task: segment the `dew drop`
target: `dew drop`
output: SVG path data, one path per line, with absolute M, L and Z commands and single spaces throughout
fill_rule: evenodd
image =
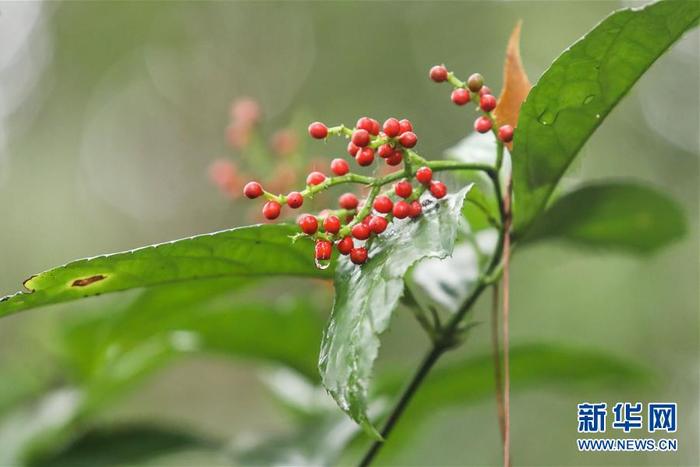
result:
M 595 95 L 589 95 L 584 99 L 583 104 L 590 104 L 588 103 L 592 102 L 595 97 Z
M 600 114 L 596 114 L 595 118 L 596 116 L 596 119 L 600 119 Z
M 550 125 L 554 123 L 558 115 L 548 110 L 546 110 L 540 114 L 538 118 L 539 123 L 543 125 Z
M 331 260 L 330 259 L 326 260 L 323 260 L 315 259 L 315 265 L 319 270 L 323 270 L 327 269 L 330 265 L 331 264 Z

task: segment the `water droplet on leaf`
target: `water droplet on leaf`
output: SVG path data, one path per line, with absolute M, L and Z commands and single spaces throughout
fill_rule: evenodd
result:
M 595 95 L 590 95 L 586 97 L 583 102 L 584 105 L 589 103 L 592 102 L 595 97 Z
M 323 260 L 315 259 L 315 265 L 319 270 L 323 270 L 327 269 L 330 265 L 331 264 L 331 260 L 330 259 L 326 260 Z
M 539 123 L 543 125 L 550 125 L 554 123 L 558 115 L 548 110 L 546 110 L 540 114 L 538 118 Z

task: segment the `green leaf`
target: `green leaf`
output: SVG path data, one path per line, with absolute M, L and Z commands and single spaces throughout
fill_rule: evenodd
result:
M 438 202 L 424 206 L 424 215 L 414 220 L 404 220 L 393 223 L 386 233 L 377 238 L 371 249 L 372 256 L 364 266 L 358 268 L 346 258 L 341 258 L 337 267 L 335 281 L 335 302 L 329 322 L 324 333 L 319 364 L 323 384 L 341 408 L 373 436 L 379 436 L 367 417 L 367 391 L 374 361 L 377 356 L 380 344 L 379 335 L 387 329 L 391 316 L 403 292 L 404 283 L 403 278 L 409 268 L 419 260 L 432 257 L 443 258 L 451 254 L 462 217 L 462 205 L 471 185 Z M 432 199 L 425 197 L 423 203 Z
M 76 467 L 80 466 L 91 467 L 105 466 L 139 465 L 176 453 L 203 451 L 217 453 L 217 457 L 222 458 L 223 449 L 211 442 L 193 434 L 155 426 L 143 425 L 132 425 L 95 429 L 82 435 L 61 452 L 49 458 L 36 459 L 29 465 L 36 465 L 56 467 Z
M 515 213 L 514 218 L 516 231 L 525 231 L 544 209 L 556 185 L 585 142 L 620 100 L 649 67 L 686 31 L 696 25 L 700 15 L 700 1 L 662 1 L 642 8 L 626 9 L 613 13 L 557 58 L 532 89 L 522 107 L 515 136 L 513 156 L 514 171 Z
M 0 299 L 0 317 L 26 309 L 107 293 L 162 284 L 223 277 L 254 277 L 287 275 L 326 278 L 331 277 L 331 272 L 318 270 L 313 264 L 313 248 L 310 243 L 301 241 L 293 243 L 288 236 L 298 233 L 296 227 L 287 225 L 257 225 L 228 230 L 146 247 L 126 252 L 79 260 L 31 277 L 24 284 L 31 292 L 22 292 Z
M 577 245 L 615 249 L 638 253 L 651 253 L 683 236 L 686 230 L 686 226 L 682 210 L 673 200 L 652 188 L 636 184 L 607 182 L 594 184 L 582 187 L 557 199 L 549 209 L 542 215 L 523 239 L 524 243 L 532 243 L 547 239 L 562 239 Z

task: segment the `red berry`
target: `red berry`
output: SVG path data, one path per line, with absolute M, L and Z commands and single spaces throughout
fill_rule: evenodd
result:
M 411 122 L 407 119 L 403 119 L 399 121 L 400 126 L 400 130 L 399 134 L 409 131 L 413 131 L 413 127 Z
M 368 117 L 362 117 L 357 121 L 356 125 L 356 129 L 363 129 L 369 133 L 371 133 L 373 129 L 373 126 L 372 119 Z
M 393 155 L 386 159 L 386 163 L 390 166 L 394 166 L 398 165 L 402 162 L 403 156 L 403 155 L 402 151 L 398 149 L 394 151 Z
M 359 240 L 364 240 L 368 239 L 371 233 L 369 226 L 363 223 L 359 223 L 354 225 L 351 230 L 352 236 Z
M 265 218 L 269 220 L 276 219 L 279 215 L 281 210 L 281 206 L 278 202 L 274 201 L 269 201 L 264 204 L 262 212 Z
M 490 88 L 487 86 L 483 86 L 479 91 L 479 95 L 482 96 L 488 94 L 492 94 Z
M 355 158 L 357 162 L 360 166 L 368 166 L 372 164 L 374 160 L 374 149 L 367 147 L 363 147 L 357 154 Z
M 388 225 L 388 221 L 384 217 L 378 216 L 373 216 L 369 224 L 369 229 L 376 234 L 379 234 L 385 231 Z
M 414 218 L 418 217 L 421 213 L 422 211 L 422 207 L 419 201 L 415 200 L 410 205 L 410 209 L 408 215 L 410 218 Z
M 443 82 L 447 80 L 448 76 L 448 71 L 444 65 L 436 65 L 431 68 L 429 74 L 430 79 L 435 82 Z
M 358 199 L 354 194 L 350 193 L 345 193 L 339 197 L 339 205 L 342 209 L 353 210 L 357 208 L 359 203 Z
M 395 203 L 393 207 L 393 215 L 398 219 L 402 219 L 406 218 L 409 214 L 411 209 L 409 204 L 402 200 Z
M 470 75 L 467 81 L 467 85 L 469 89 L 473 92 L 479 92 L 483 85 L 483 77 L 479 73 L 475 73 Z
M 347 148 L 347 150 L 348 154 L 354 157 L 356 155 L 360 148 L 358 146 L 351 142 L 349 142 Z
M 370 141 L 370 135 L 368 131 L 363 129 L 356 129 L 352 134 L 351 138 L 351 142 L 360 147 L 364 147 L 368 145 Z
M 512 141 L 514 133 L 514 128 L 510 125 L 502 125 L 498 130 L 498 136 L 500 140 L 507 143 Z
M 481 95 L 480 102 L 480 108 L 485 112 L 489 112 L 495 109 L 497 102 L 494 96 L 489 94 Z
M 369 226 L 369 224 L 373 216 L 372 215 L 368 215 L 361 221 L 363 225 Z
M 370 119 L 371 121 L 372 127 L 371 125 L 371 130 L 367 130 L 373 135 L 376 136 L 380 133 L 381 127 L 378 121 L 374 119 Z
M 392 138 L 398 136 L 401 132 L 401 126 L 398 120 L 392 117 L 386 120 L 383 125 L 383 130 L 387 137 Z
M 447 193 L 447 189 L 446 185 L 442 182 L 438 181 L 432 181 L 430 185 L 430 192 L 435 198 L 440 199 L 444 197 Z
M 399 138 L 399 141 L 401 145 L 407 148 L 413 148 L 417 143 L 417 136 L 412 131 L 408 131 L 401 134 Z
M 403 180 L 395 184 L 395 193 L 399 196 L 403 198 L 408 198 L 412 193 L 412 185 L 408 180 Z
M 337 158 L 332 160 L 331 165 L 331 170 L 335 175 L 342 176 L 348 173 L 350 169 L 348 162 L 343 159 Z
M 255 199 L 263 194 L 263 189 L 260 183 L 252 181 L 245 185 L 243 191 L 245 196 L 250 199 Z
M 459 88 L 452 91 L 451 98 L 452 102 L 458 105 L 462 106 L 466 104 L 470 101 L 470 95 L 469 91 L 463 88 Z
M 312 171 L 307 177 L 306 182 L 307 185 L 318 185 L 324 182 L 326 178 L 324 174 L 320 172 L 316 171 Z
M 384 195 L 380 195 L 375 198 L 373 205 L 374 209 L 378 212 L 385 214 L 391 212 L 393 205 L 392 200 L 388 196 Z
M 328 129 L 323 123 L 319 122 L 314 122 L 309 125 L 308 130 L 310 136 L 316 139 L 322 139 L 326 138 L 328 133 Z
M 316 217 L 312 215 L 306 214 L 298 218 L 298 224 L 302 231 L 303 232 L 308 235 L 313 235 L 318 229 L 318 223 Z
M 335 234 L 339 231 L 341 226 L 339 218 L 336 216 L 329 216 L 324 219 L 323 224 L 324 231 L 331 234 Z
M 394 153 L 394 148 L 389 144 L 382 144 L 378 149 L 378 155 L 383 158 L 387 158 L 392 156 Z
M 492 122 L 489 118 L 485 116 L 481 116 L 475 120 L 474 129 L 480 133 L 485 133 L 492 129 Z
M 357 248 L 353 248 L 350 252 L 350 256 L 351 260 L 354 264 L 361 265 L 367 261 L 368 254 L 366 248 L 362 247 Z
M 315 245 L 315 258 L 318 260 L 327 260 L 331 258 L 332 250 L 332 245 L 330 241 L 324 240 L 318 240 Z
M 286 201 L 288 206 L 291 208 L 295 209 L 300 207 L 303 203 L 304 199 L 301 193 L 294 191 L 295 192 L 291 192 L 287 195 L 287 199 Z
M 432 177 L 432 171 L 429 167 L 425 166 L 419 168 L 416 172 L 416 180 L 422 184 L 427 184 L 431 181 Z
M 336 245 L 339 252 L 343 255 L 348 255 L 354 247 L 354 243 L 351 236 L 347 236 L 342 239 L 338 241 Z

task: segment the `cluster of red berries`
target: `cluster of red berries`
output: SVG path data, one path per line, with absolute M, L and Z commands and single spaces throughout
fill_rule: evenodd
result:
M 415 147 L 418 141 L 411 122 L 406 119 L 389 118 L 382 125 L 375 119 L 368 117 L 363 117 L 358 120 L 354 129 L 350 130 L 343 127 L 332 129 L 350 138 L 347 148 L 348 154 L 354 158 L 358 165 L 365 167 L 370 165 L 375 161 L 375 153 L 385 160 L 386 164 L 390 166 L 397 166 L 402 162 L 404 155 L 404 150 Z M 309 125 L 308 130 L 310 136 L 316 139 L 324 139 L 330 134 L 327 126 L 320 122 L 314 122 Z M 339 161 L 336 165 L 338 172 L 333 170 L 336 175 L 343 175 L 349 171 L 345 169 L 346 163 L 341 159 L 335 159 L 334 162 Z
M 244 188 L 244 195 L 251 199 L 263 196 L 268 200 L 263 207 L 263 216 L 271 221 L 280 215 L 283 202 L 293 209 L 301 207 L 305 198 L 336 184 L 355 182 L 373 186 L 373 190 L 363 203 L 352 193 L 345 193 L 338 198 L 338 210 L 326 210 L 317 216 L 309 214 L 301 215 L 297 221 L 302 233 L 315 239 L 315 257 L 317 261 L 330 260 L 334 243 L 340 254 L 349 256 L 354 264 L 363 264 L 368 258 L 368 242 L 372 237 L 383 233 L 394 219 L 416 218 L 421 215 L 423 208 L 419 197 L 427 190 L 435 199 L 446 197 L 447 188 L 444 183 L 433 179 L 432 169 L 423 165 L 410 175 L 419 183 L 416 188 L 408 177 L 400 180 L 395 176 L 386 182 L 395 181 L 391 190 L 380 194 L 380 184 L 375 183 L 378 179 L 352 174 L 348 162 L 341 158 L 331 160 L 330 169 L 335 177 L 328 178 L 325 174 L 315 171 L 308 174 L 305 190 L 292 192 L 286 195 L 276 195 L 266 192 L 258 181 L 249 182 Z M 314 122 L 309 127 L 310 136 L 317 139 L 324 139 L 331 135 L 341 135 L 349 138 L 348 152 L 360 166 L 368 166 L 374 161 L 375 152 L 391 166 L 399 165 L 407 156 L 421 161 L 418 155 L 409 151 L 418 143 L 410 121 L 388 118 L 381 127 L 377 120 L 367 117 L 361 117 L 353 130 L 342 126 L 329 128 L 321 122 Z
M 437 83 L 448 81 L 454 88 L 451 94 L 451 99 L 454 104 L 461 106 L 465 105 L 471 101 L 478 102 L 478 106 L 484 115 L 478 117 L 474 123 L 474 129 L 480 133 L 486 133 L 493 130 L 494 119 L 490 113 L 496 108 L 497 103 L 497 99 L 492 95 L 489 87 L 484 85 L 484 79 L 479 73 L 471 74 L 465 83 L 454 77 L 453 73 L 448 71 L 444 65 L 436 65 L 431 68 L 429 74 L 430 79 Z M 498 138 L 505 143 L 511 142 L 514 134 L 514 128 L 510 125 L 503 125 L 495 132 Z

